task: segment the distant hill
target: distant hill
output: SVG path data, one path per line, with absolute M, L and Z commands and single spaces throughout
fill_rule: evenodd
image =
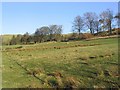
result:
M 89 40 L 90 38 L 90 40 L 93 39 L 101 37 L 99 38 L 107 36 L 112 36 L 114 37 L 114 35 L 119 35 L 120 35 L 120 28 L 115 28 L 113 29 L 112 30 L 112 35 L 109 35 L 109 31 L 101 31 L 103 32 L 96 33 L 93 35 L 89 34 L 91 33 L 85 33 L 81 35 L 83 35 L 82 38 L 85 39 Z M 2 36 L 2 44 L 7 45 L 8 45 L 13 36 L 13 35 L 17 36 L 17 34 L 4 34 L 6 35 L 0 35 L 0 38 Z M 64 40 L 74 40 L 76 39 L 72 39 L 72 37 L 73 33 L 68 33 L 70 34 L 62 34 L 62 35 L 64 38 Z M 74 38 L 78 38 L 78 34 L 76 33 L 75 32 Z M 116 37 L 117 36 L 115 36 L 115 37 Z M 107 37 L 107 38 L 108 38 L 109 37 Z
M 14 36 L 11 34 L 7 34 L 5 35 L 1 35 L 2 37 L 2 43 L 4 44 L 8 44 L 12 38 Z

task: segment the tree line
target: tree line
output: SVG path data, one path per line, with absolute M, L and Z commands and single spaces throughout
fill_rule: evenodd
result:
M 50 41 L 61 41 L 62 35 L 61 36 L 62 32 L 62 25 L 51 25 L 48 27 L 49 26 L 44 26 L 40 28 L 37 28 L 34 34 L 33 35 L 29 35 L 29 33 L 27 32 L 23 35 L 17 35 L 15 38 L 14 34 L 10 42 L 10 45 L 17 44 L 28 44 L 32 43 L 30 44 L 34 43 L 38 43 Z
M 55 25 L 45 26 L 35 29 L 37 30 L 33 33 L 35 34 L 30 35 L 28 32 L 23 35 L 20 35 L 14 36 L 14 34 L 10 42 L 10 45 L 21 44 L 27 44 L 38 43 L 52 41 L 65 41 L 79 39 L 84 39 L 85 37 L 84 33 L 89 32 L 89 35 L 93 36 L 95 35 L 99 35 L 97 34 L 102 33 L 106 31 L 107 29 L 108 31 L 108 35 L 112 35 L 112 30 L 115 26 L 119 26 L 116 28 L 119 28 L 120 17 L 120 13 L 117 13 L 114 17 L 113 15 L 113 11 L 112 11 L 109 9 L 108 9 L 104 11 L 99 15 L 98 15 L 94 12 L 88 12 L 84 13 L 84 16 L 82 17 L 79 15 L 75 17 L 73 22 L 72 31 L 73 33 L 69 37 L 65 35 L 62 34 L 63 29 L 62 25 Z
M 109 34 L 112 34 L 112 26 L 113 28 L 116 24 L 116 27 L 120 18 L 120 13 L 119 13 L 114 16 L 113 15 L 113 11 L 109 9 L 108 9 L 104 11 L 98 16 L 95 12 L 86 12 L 84 15 L 84 17 L 79 16 L 75 17 L 73 25 L 74 29 L 72 30 L 77 30 L 77 31 L 79 34 L 80 36 L 80 34 L 84 29 L 85 31 L 85 26 L 87 30 L 88 29 L 91 34 L 93 34 L 107 30 L 109 31 Z M 113 23 L 114 21 L 118 22 L 113 25 L 112 21 Z

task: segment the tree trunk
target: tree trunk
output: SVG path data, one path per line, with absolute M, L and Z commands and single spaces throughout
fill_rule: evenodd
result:
M 92 35 L 92 28 L 90 28 L 90 32 Z
M 112 32 L 111 21 L 110 22 L 109 28 L 110 26 L 109 30 L 110 29 L 109 31 L 111 36 Z
M 96 31 L 97 31 L 98 34 L 98 26 Z
M 78 29 L 79 35 L 79 40 L 81 38 L 80 35 L 80 29 Z

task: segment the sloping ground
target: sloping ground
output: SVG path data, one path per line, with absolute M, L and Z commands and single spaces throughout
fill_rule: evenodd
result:
M 9 46 L 4 46 L 4 51 L 2 51 L 3 57 L 3 67 L 2 65 L 3 73 L 3 87 L 6 88 L 19 88 L 17 87 L 26 88 L 49 88 L 53 87 L 55 88 L 60 87 L 69 88 L 73 88 L 77 87 L 82 88 L 116 88 L 120 87 L 118 77 L 119 77 L 118 68 L 118 38 L 111 38 L 107 39 L 99 39 L 87 41 L 62 42 L 49 42 L 32 45 L 25 45 L 19 46 L 21 45 Z
M 2 39 L 2 44 L 9 44 L 10 40 L 12 39 L 13 35 L 8 35 L 10 34 L 6 35 L 0 35 L 0 36 Z
M 107 36 L 97 37 L 86 39 L 87 40 L 93 40 L 98 39 L 102 39 L 115 38 L 120 38 L 120 35 L 110 35 L 112 36 Z

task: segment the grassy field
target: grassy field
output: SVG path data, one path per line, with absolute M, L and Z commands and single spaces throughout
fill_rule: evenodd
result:
M 111 38 L 109 39 L 100 39 L 88 41 L 83 41 L 63 42 L 49 42 L 31 45 L 23 45 L 3 46 L 3 47 L 2 53 L 3 57 L 2 63 L 3 62 L 2 68 L 3 72 L 3 78 L 2 82 L 3 84 L 3 88 L 33 88 L 48 88 L 55 87 L 53 88 L 60 87 L 66 87 L 93 88 L 111 88 L 116 87 L 116 88 L 120 87 L 118 79 L 119 76 L 118 71 L 118 39 L 116 38 Z

